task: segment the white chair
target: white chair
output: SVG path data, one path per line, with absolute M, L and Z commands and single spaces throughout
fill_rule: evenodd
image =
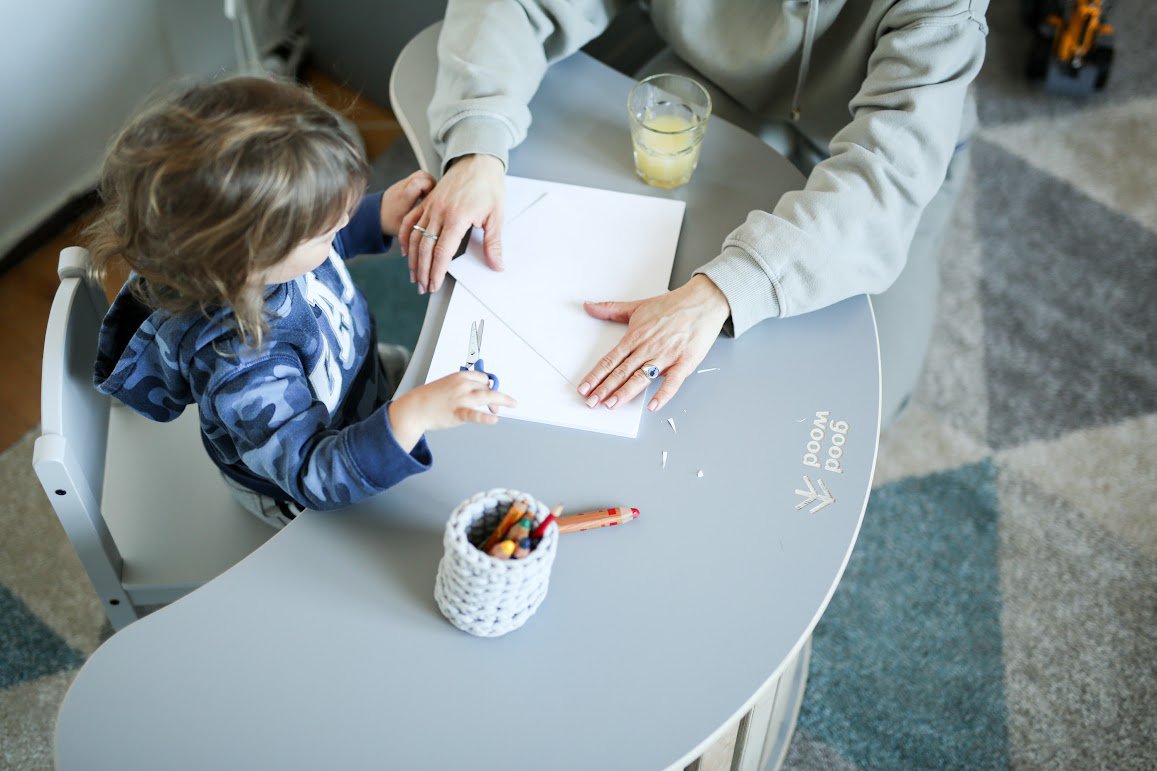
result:
M 170 603 L 237 563 L 272 535 L 274 531 L 243 510 L 233 499 L 201 444 L 196 406 L 188 407 L 179 419 L 167 424 L 150 421 L 95 390 L 93 376 L 99 326 L 109 305 L 100 286 L 88 277 L 88 251 L 74 246 L 62 250 L 58 270 L 61 281 L 49 315 L 43 359 L 41 432 L 34 449 L 33 467 L 116 630 L 139 618 L 143 607 Z

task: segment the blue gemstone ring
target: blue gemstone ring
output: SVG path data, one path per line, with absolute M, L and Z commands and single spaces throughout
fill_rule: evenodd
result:
M 652 364 L 648 364 L 641 367 L 639 371 L 650 380 L 656 379 L 660 373 L 659 366 Z

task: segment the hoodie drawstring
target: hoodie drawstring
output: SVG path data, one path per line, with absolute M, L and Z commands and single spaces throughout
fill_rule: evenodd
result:
M 804 36 L 800 63 L 797 75 L 797 81 L 792 101 L 791 116 L 792 121 L 798 121 L 801 115 L 800 102 L 804 85 L 807 77 L 818 18 L 818 11 L 812 8 L 818 4 L 819 0 L 806 0 Z

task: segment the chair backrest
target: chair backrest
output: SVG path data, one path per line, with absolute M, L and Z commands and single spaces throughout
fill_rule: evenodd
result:
M 390 76 L 389 89 L 391 107 L 410 145 L 414 149 L 421 168 L 437 177 L 441 176 L 441 160 L 433 146 L 427 112 L 437 71 L 437 41 L 441 26 L 439 22 L 427 28 L 410 40 L 399 55 Z
M 92 384 L 99 329 L 108 307 L 102 288 L 90 278 L 88 252 L 74 247 L 62 251 L 59 271 L 61 280 L 47 323 L 42 376 L 42 434 L 36 441 L 32 464 L 115 629 L 120 629 L 138 618 L 142 608 L 173 602 L 238 563 L 276 532 L 239 507 L 201 444 L 199 414 L 194 404 L 173 422 L 157 423 L 97 392 Z
M 109 423 L 110 400 L 92 387 L 99 326 L 109 305 L 99 285 L 89 277 L 89 252 L 76 246 L 62 250 L 58 271 L 61 281 L 53 302 L 46 331 L 41 388 L 41 435 L 35 442 L 33 464 L 41 484 L 111 618 L 121 611 L 136 616 L 120 582 L 121 558 L 100 509 Z

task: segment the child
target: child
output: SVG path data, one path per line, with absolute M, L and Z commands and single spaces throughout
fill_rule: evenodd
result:
M 237 77 L 190 88 L 141 112 L 117 137 L 106 159 L 100 188 L 105 208 L 90 229 L 94 267 L 100 275 L 112 259 L 123 258 L 133 270 L 101 326 L 95 387 L 155 421 L 173 421 L 188 404 L 198 404 L 203 444 L 240 502 L 259 517 L 279 528 L 303 508 L 333 509 L 373 496 L 432 463 L 424 432 L 469 423 L 495 423 L 494 408 L 515 404 L 508 396 L 489 390 L 485 374 L 461 371 L 389 401 L 393 389 L 376 354 L 376 331 L 364 297 L 352 284 L 342 259 L 386 250 L 403 217 L 435 182 L 419 171 L 380 193 L 362 197 L 368 171 L 358 148 L 343 133 L 335 116 L 307 91 L 290 83 L 261 78 Z

